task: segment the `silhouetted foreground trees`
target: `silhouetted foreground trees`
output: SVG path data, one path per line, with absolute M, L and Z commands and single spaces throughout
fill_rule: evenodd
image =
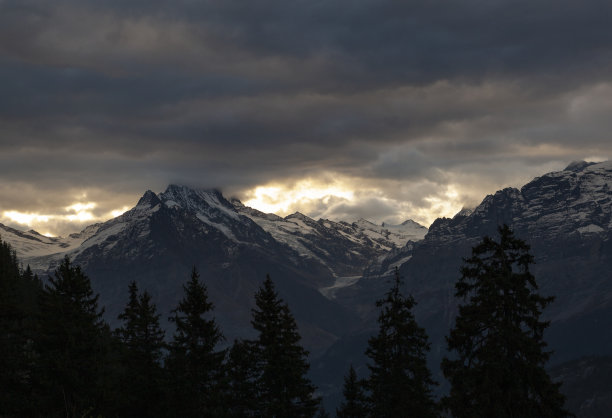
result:
M 432 388 L 435 384 L 426 363 L 426 357 L 430 347 L 425 330 L 418 325 L 412 312 L 415 302 L 411 295 L 404 296 L 400 289 L 401 281 L 398 269 L 396 267 L 392 288 L 376 304 L 381 310 L 378 319 L 379 329 L 378 334 L 369 339 L 366 354 L 372 362 L 368 366 L 370 374 L 366 380 L 358 380 L 352 365 L 345 379 L 343 394 L 345 399 L 336 412 L 338 417 L 348 418 L 373 417 L 416 417 L 425 418 L 438 416 L 438 406 L 432 395 Z
M 38 315 L 38 296 L 41 291 L 42 286 L 37 277 L 33 276 L 29 268 L 21 273 L 16 255 L 8 243 L 0 242 L 0 388 L 0 415 L 9 412 L 16 416 L 29 414 L 28 402 L 33 391 L 34 348 L 32 343 L 35 332 L 35 319 Z
M 236 341 L 230 349 L 219 349 L 223 336 L 212 315 L 213 306 L 195 268 L 184 288 L 184 295 L 169 320 L 177 326 L 171 340 L 166 342 L 155 305 L 146 291 L 140 292 L 135 281 L 128 286 L 129 298 L 124 310 L 119 316 L 123 326 L 112 332 L 102 318 L 103 312 L 86 275 L 66 257 L 44 287 L 29 268 L 21 270 L 15 253 L 8 244 L 0 242 L 0 385 L 0 417 L 74 417 L 95 416 L 200 417 L 314 417 L 321 401 L 314 394 L 315 388 L 306 376 L 308 370 L 307 353 L 301 346 L 296 323 L 287 305 L 278 296 L 268 276 L 256 294 L 252 325 L 259 335 L 254 341 Z
M 307 376 L 309 365 L 293 316 L 268 276 L 256 293 L 251 323 L 258 336 L 253 340 L 238 340 L 225 350 L 219 347 L 225 339 L 212 314 L 213 306 L 195 268 L 184 287 L 184 294 L 169 319 L 176 327 L 171 339 L 166 340 L 152 297 L 133 282 L 128 286 L 128 302 L 119 317 L 123 325 L 114 331 L 102 320 L 103 311 L 86 275 L 66 257 L 45 286 L 28 268 L 22 270 L 11 246 L 0 242 L 0 417 L 81 417 L 85 416 L 210 417 L 328 417 Z M 542 336 L 549 323 L 540 319 L 543 310 L 553 299 L 540 296 L 529 266 L 533 261 L 528 246 L 504 226 L 499 229 L 500 242 L 486 236 L 465 261 L 455 295 L 465 301 L 447 340 L 450 357 L 443 360 L 442 369 L 452 388 L 439 405 L 432 396 L 433 380 L 425 362 L 430 346 L 425 330 L 418 325 L 413 314 L 415 299 L 402 293 L 398 269 L 389 291 L 377 302 L 379 331 L 367 343 L 369 377 L 360 380 L 352 366 L 344 380 L 343 401 L 336 411 L 337 417 L 437 417 L 442 409 L 456 417 L 568 417 L 558 383 L 553 383 L 544 368 L 550 356 Z
M 434 384 L 426 364 L 426 356 L 430 347 L 425 330 L 417 324 L 412 311 L 416 301 L 410 296 L 404 296 L 400 290 L 401 281 L 397 267 L 393 284 L 383 299 L 375 303 L 381 310 L 378 320 L 379 328 L 378 334 L 370 339 L 366 353 L 373 363 L 368 365 L 371 374 L 365 384 L 370 393 L 368 400 L 371 415 L 378 417 L 394 417 L 399 416 L 427 418 L 437 416 L 437 407 L 430 390 Z
M 442 370 L 451 383 L 451 392 L 444 400 L 444 404 L 455 417 L 559 417 L 572 416 L 564 409 L 564 396 L 559 393 L 560 383 L 553 383 L 544 368 L 551 353 L 545 350 L 546 344 L 543 339 L 543 333 L 550 323 L 540 319 L 543 309 L 553 301 L 553 297 L 542 297 L 537 293 L 538 287 L 529 267 L 533 262 L 533 257 L 529 252 L 529 246 L 522 240 L 515 238 L 508 226 L 499 227 L 499 242 L 487 237 L 472 250 L 472 257 L 466 260 L 461 272 L 462 276 L 456 285 L 456 296 L 467 301 L 460 307 L 454 328 L 447 339 L 449 351 L 455 356 L 442 361 Z
M 36 358 L 34 364 L 33 376 L 35 392 L 34 403 L 38 405 L 41 411 L 53 411 L 66 416 L 75 416 L 93 412 L 94 406 L 104 402 L 104 392 L 98 389 L 103 385 L 102 380 L 109 353 L 110 330 L 102 319 L 103 309 L 98 307 L 98 295 L 94 295 L 89 280 L 78 266 L 73 266 L 66 257 L 56 269 L 55 274 L 41 292 L 39 305 L 40 313 L 33 341 Z
M 216 351 L 219 343 L 223 341 L 223 335 L 214 319 L 208 317 L 215 306 L 208 300 L 207 288 L 199 279 L 199 275 L 194 266 L 189 282 L 184 286 L 184 296 L 169 319 L 177 326 L 166 360 L 166 367 L 168 374 L 170 401 L 170 408 L 176 416 L 191 417 L 219 416 L 224 413 L 223 385 L 225 380 L 223 366 L 226 351 Z
M 352 366 L 344 384 L 344 400 L 337 412 L 337 417 L 437 417 L 441 409 L 456 418 L 469 417 L 562 417 L 573 416 L 564 407 L 565 398 L 559 391 L 560 383 L 553 383 L 544 368 L 551 354 L 546 348 L 542 335 L 550 323 L 540 319 L 543 310 L 554 298 L 540 296 L 534 276 L 528 271 L 533 258 L 526 243 L 515 237 L 509 227 L 505 225 L 499 228 L 500 242 L 486 236 L 472 251 L 472 257 L 463 261 L 462 276 L 456 285 L 456 296 L 467 301 L 459 310 L 455 325 L 447 339 L 449 351 L 452 357 L 443 359 L 442 369 L 451 386 L 450 394 L 443 398 L 439 409 L 431 396 L 432 379 L 425 362 L 426 353 L 429 349 L 425 330 L 417 326 L 411 311 L 415 303 L 411 296 L 403 297 L 400 291 L 400 279 L 397 270 L 392 288 L 376 305 L 382 308 L 379 318 L 379 334 L 370 339 L 366 353 L 373 363 L 369 365 L 370 377 L 359 381 Z
M 342 418 L 366 418 L 369 412 L 368 405 L 368 401 L 364 389 L 365 383 L 363 380 L 359 380 L 353 367 L 351 364 L 348 374 L 344 380 L 343 395 L 344 399 L 336 412 L 337 417 Z
M 253 316 L 252 323 L 253 327 L 258 333 L 258 338 L 250 344 L 254 358 L 255 374 L 254 384 L 256 389 L 257 409 L 254 415 L 272 417 L 299 417 L 314 416 L 318 408 L 319 399 L 314 397 L 315 388 L 306 377 L 309 366 L 307 359 L 308 352 L 303 349 L 299 343 L 301 338 L 297 330 L 297 325 L 286 303 L 278 297 L 271 279 L 268 275 L 262 286 L 255 295 L 256 307 L 252 312 Z

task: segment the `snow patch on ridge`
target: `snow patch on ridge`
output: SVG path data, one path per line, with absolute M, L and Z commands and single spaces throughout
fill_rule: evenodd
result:
M 577 230 L 580 234 L 599 233 L 604 232 L 605 230 L 599 226 L 594 224 L 589 224 L 589 225 L 582 227 L 578 228 Z

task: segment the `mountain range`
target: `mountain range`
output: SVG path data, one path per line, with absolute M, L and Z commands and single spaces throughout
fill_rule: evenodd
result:
M 305 346 L 311 351 L 312 375 L 324 396 L 335 397 L 350 363 L 364 374 L 366 341 L 376 328 L 377 311 L 374 302 L 387 290 L 389 277 L 397 266 L 404 281 L 404 290 L 412 294 L 417 302 L 414 314 L 427 331 L 432 345 L 430 364 L 438 380 L 442 380 L 438 365 L 445 352 L 445 337 L 452 326 L 459 302 L 453 295 L 463 259 L 484 235 L 496 236 L 498 225 L 507 224 L 530 245 L 536 262 L 533 268 L 542 295 L 557 298 L 543 315 L 552 323 L 545 337 L 554 353 L 551 364 L 556 365 L 586 356 L 612 355 L 612 202 L 612 162 L 594 163 L 574 162 L 565 169 L 540 176 L 520 188 L 506 188 L 488 196 L 475 208 L 462 210 L 453 217 L 437 219 L 428 229 L 409 220 L 400 225 L 377 225 L 362 219 L 349 222 L 311 218 L 298 212 L 283 218 L 255 210 L 234 199 L 227 200 L 218 190 L 199 190 L 173 184 L 160 194 L 147 191 L 133 208 L 120 216 L 64 238 L 48 238 L 33 231 L 23 232 L 0 225 L 2 239 L 12 244 L 21 260 L 43 274 L 68 255 L 87 272 L 112 325 L 127 300 L 127 284 L 134 279 L 152 294 L 160 312 L 166 317 L 179 299 L 192 265 L 198 268 L 216 307 L 215 314 L 230 344 L 234 338 L 250 336 L 250 310 L 253 305 L 253 294 L 268 273 L 297 319 Z
M 318 354 L 354 327 L 359 327 L 359 318 L 351 311 L 332 301 L 336 290 L 359 279 L 366 266 L 381 259 L 410 240 L 421 240 L 427 232 L 426 228 L 412 221 L 397 225 L 378 226 L 363 219 L 350 223 L 321 219 L 316 221 L 298 212 L 283 218 L 247 207 L 236 199 L 228 200 L 217 190 L 199 190 L 171 184 L 163 193 L 146 192 L 132 209 L 109 221 L 89 226 L 79 233 L 64 238 L 43 236 L 34 231 L 24 232 L 0 225 L 2 238 L 15 248 L 21 261 L 43 276 L 52 270 L 66 254 L 87 272 L 106 309 L 107 320 L 114 326 L 127 298 L 127 285 L 132 279 L 152 294 L 162 315 L 168 316 L 182 295 L 182 284 L 186 281 L 192 265 L 196 267 L 209 288 L 211 299 L 217 307 L 215 313 L 229 343 L 234 338 L 249 336 L 250 331 L 250 310 L 253 305 L 253 295 L 266 275 L 270 274 L 297 317 L 305 345 L 314 354 Z

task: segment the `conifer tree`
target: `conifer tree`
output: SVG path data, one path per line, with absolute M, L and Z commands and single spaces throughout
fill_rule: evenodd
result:
M 448 350 L 454 353 L 451 359 L 445 358 L 442 364 L 443 373 L 451 383 L 450 394 L 444 400 L 445 405 L 455 417 L 558 417 L 571 416 L 564 408 L 564 398 L 559 391 L 560 384 L 553 383 L 544 368 L 550 356 L 543 338 L 544 331 L 550 323 L 540 319 L 543 309 L 553 301 L 552 297 L 539 296 L 537 282 L 528 269 L 533 260 L 526 242 L 516 238 L 508 226 L 499 227 L 500 238 L 499 243 L 486 236 L 479 245 L 472 249 L 472 256 L 466 259 L 461 271 L 462 276 L 456 285 L 456 296 L 466 301 L 460 308 L 455 325 L 447 338 Z
M 184 295 L 169 320 L 177 325 L 166 363 L 170 376 L 172 407 L 172 412 L 178 416 L 189 417 L 197 417 L 216 416 L 220 415 L 222 409 L 220 387 L 222 368 L 225 352 L 214 350 L 224 337 L 214 319 L 205 318 L 213 310 L 213 304 L 209 302 L 206 286 L 200 282 L 197 270 L 193 267 L 190 280 L 184 287 Z
M 368 366 L 370 370 L 370 376 L 366 383 L 370 393 L 369 400 L 371 415 L 378 417 L 417 417 L 424 418 L 437 416 L 437 406 L 432 397 L 431 388 L 435 384 L 426 363 L 426 356 L 430 346 L 425 330 L 418 325 L 412 312 L 415 303 L 412 296 L 404 297 L 400 291 L 401 282 L 398 269 L 396 268 L 393 285 L 382 300 L 377 301 L 377 306 L 382 309 L 378 319 L 379 331 L 377 335 L 370 338 L 366 354 L 372 361 Z
M 256 383 L 259 415 L 269 417 L 311 417 L 316 414 L 319 402 L 314 396 L 315 388 L 306 376 L 309 366 L 307 359 L 308 354 L 299 343 L 301 338 L 298 332 L 296 323 L 286 303 L 278 297 L 271 279 L 268 275 L 262 286 L 255 295 L 256 307 L 253 311 L 252 325 L 259 335 L 254 344 L 257 375 Z
M 19 268 L 15 252 L 8 243 L 0 242 L 0 354 L 0 386 L 7 389 L 0 391 L 0 415 L 12 413 L 17 406 L 13 401 L 14 397 L 20 395 L 26 384 L 20 376 L 24 365 L 23 353 L 25 342 L 19 330 L 19 324 L 22 317 L 22 309 L 17 299 L 19 282 Z
M 37 300 L 42 289 L 39 281 L 28 266 L 25 271 L 20 272 L 18 260 L 15 252 L 8 243 L 0 241 L 0 374 L 0 409 L 0 416 L 20 416 L 30 415 L 28 408 L 30 404 L 29 393 L 32 385 L 33 361 L 35 357 L 32 346 L 37 308 Z
M 118 415 L 125 416 L 164 416 L 164 376 L 161 364 L 164 346 L 164 331 L 160 328 L 159 316 L 148 292 L 139 293 L 136 282 L 131 282 L 129 286 L 129 300 L 123 312 L 119 315 L 119 319 L 125 324 L 115 332 L 122 343 L 124 351 L 122 357 L 123 369 L 121 387 L 122 398 L 120 402 Z
M 238 418 L 256 416 L 258 408 L 257 377 L 256 352 L 253 341 L 249 341 L 235 340 L 229 351 L 226 367 L 227 393 L 225 397 L 228 408 L 228 416 Z
M 35 397 L 39 408 L 47 416 L 64 416 L 71 417 L 98 413 L 101 409 L 100 393 L 98 389 L 106 354 L 104 336 L 108 329 L 102 318 L 103 310 L 98 308 L 98 295 L 94 295 L 89 279 L 78 266 L 74 266 L 66 255 L 56 270 L 41 296 L 39 330 L 35 340 L 37 358 L 35 374 L 37 380 Z
M 337 418 L 366 418 L 368 415 L 367 397 L 364 391 L 364 382 L 358 379 L 355 370 L 351 364 L 348 374 L 344 379 L 343 394 L 344 399 L 340 406 L 336 411 Z

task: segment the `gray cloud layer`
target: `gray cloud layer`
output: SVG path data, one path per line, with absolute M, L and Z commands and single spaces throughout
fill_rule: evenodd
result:
M 612 100 L 612 3 L 605 1 L 436 1 L 348 0 L 176 1 L 172 3 L 157 1 L 0 0 L 0 210 L 56 212 L 75 201 L 71 196 L 85 191 L 99 202 L 101 212 L 133 203 L 146 188 L 160 190 L 170 181 L 225 189 L 240 196 L 256 185 L 334 173 L 381 192 L 376 201 L 369 199 L 318 208 L 316 214 L 359 213 L 360 201 L 367 216 L 389 217 L 392 210 L 403 207 L 402 214 L 431 206 L 431 196 L 443 198 L 450 184 L 458 190 L 457 200 L 466 203 L 502 185 L 516 183 L 577 158 L 610 156 Z

